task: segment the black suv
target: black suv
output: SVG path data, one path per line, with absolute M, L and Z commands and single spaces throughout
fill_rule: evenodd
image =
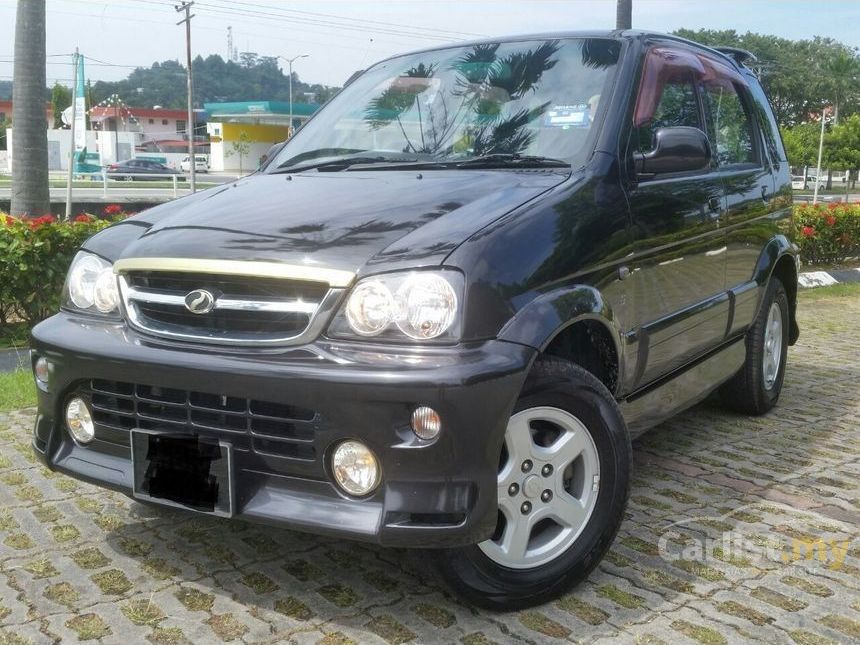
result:
M 74 260 L 65 285 L 61 312 L 33 329 L 32 360 L 40 397 L 33 448 L 49 467 L 151 502 L 398 547 L 433 547 L 443 574 L 458 593 L 477 605 L 507 609 L 546 601 L 584 578 L 605 553 L 620 525 L 630 485 L 631 437 L 720 389 L 728 406 L 754 415 L 771 409 L 781 390 L 788 346 L 796 340 L 796 248 L 788 238 L 791 198 L 788 163 L 771 110 L 754 75 L 743 64 L 746 52 L 721 52 L 673 37 L 637 31 L 543 35 L 444 47 L 387 59 L 360 74 L 251 177 L 153 208 L 91 237 Z

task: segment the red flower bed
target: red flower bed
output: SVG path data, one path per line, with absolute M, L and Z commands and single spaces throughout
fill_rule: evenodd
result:
M 838 262 L 860 256 L 860 204 L 848 204 L 837 202 L 816 205 L 806 204 L 796 206 L 794 212 L 794 224 L 796 241 L 799 245 L 801 258 L 805 262 L 814 264 Z

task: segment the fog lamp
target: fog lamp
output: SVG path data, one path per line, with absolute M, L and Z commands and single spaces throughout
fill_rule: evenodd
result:
M 441 420 L 439 414 L 432 408 L 428 406 L 419 406 L 413 411 L 411 420 L 413 432 L 420 438 L 426 440 L 432 440 L 437 436 L 441 430 Z
M 94 437 L 94 426 L 90 412 L 87 405 L 83 399 L 76 397 L 70 400 L 66 407 L 66 424 L 69 431 L 76 442 L 80 444 L 88 444 Z
M 34 374 L 37 381 L 42 384 L 47 385 L 49 378 L 49 363 L 45 357 L 39 357 L 34 364 Z
M 380 475 L 377 459 L 369 448 L 362 443 L 354 440 L 348 440 L 339 444 L 332 454 L 331 460 L 332 470 L 336 483 L 348 494 L 356 496 L 364 496 L 374 490 L 379 483 Z

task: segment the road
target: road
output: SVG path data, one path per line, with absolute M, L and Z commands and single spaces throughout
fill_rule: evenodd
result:
M 856 332 L 860 298 L 824 296 L 813 290 L 800 294 L 800 341 L 789 350 L 785 387 L 776 409 L 764 417 L 751 418 L 730 413 L 710 401 L 652 430 L 636 442 L 634 476 L 626 517 L 610 553 L 581 586 L 558 600 L 526 611 L 501 614 L 471 609 L 454 600 L 430 573 L 426 555 L 140 505 L 122 495 L 70 479 L 34 463 L 30 447 L 34 410 L 0 413 L 0 643 L 100 640 L 106 643 L 221 643 L 465 643 L 677 643 L 722 645 L 755 640 L 770 643 L 848 643 L 860 638 L 860 440 L 856 429 L 860 408 L 855 385 L 860 379 L 860 337 Z

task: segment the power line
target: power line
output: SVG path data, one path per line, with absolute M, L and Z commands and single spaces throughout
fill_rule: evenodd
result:
M 446 34 L 450 36 L 461 38 L 468 37 L 485 37 L 479 33 L 433 28 L 427 28 L 419 26 L 375 20 L 367 18 L 355 18 L 333 14 L 322 13 L 267 5 L 251 2 L 236 0 L 217 0 L 222 4 L 246 7 L 252 7 L 275 11 L 285 14 L 296 14 L 318 18 L 330 19 L 347 22 L 396 28 L 419 32 L 423 31 L 438 34 Z

